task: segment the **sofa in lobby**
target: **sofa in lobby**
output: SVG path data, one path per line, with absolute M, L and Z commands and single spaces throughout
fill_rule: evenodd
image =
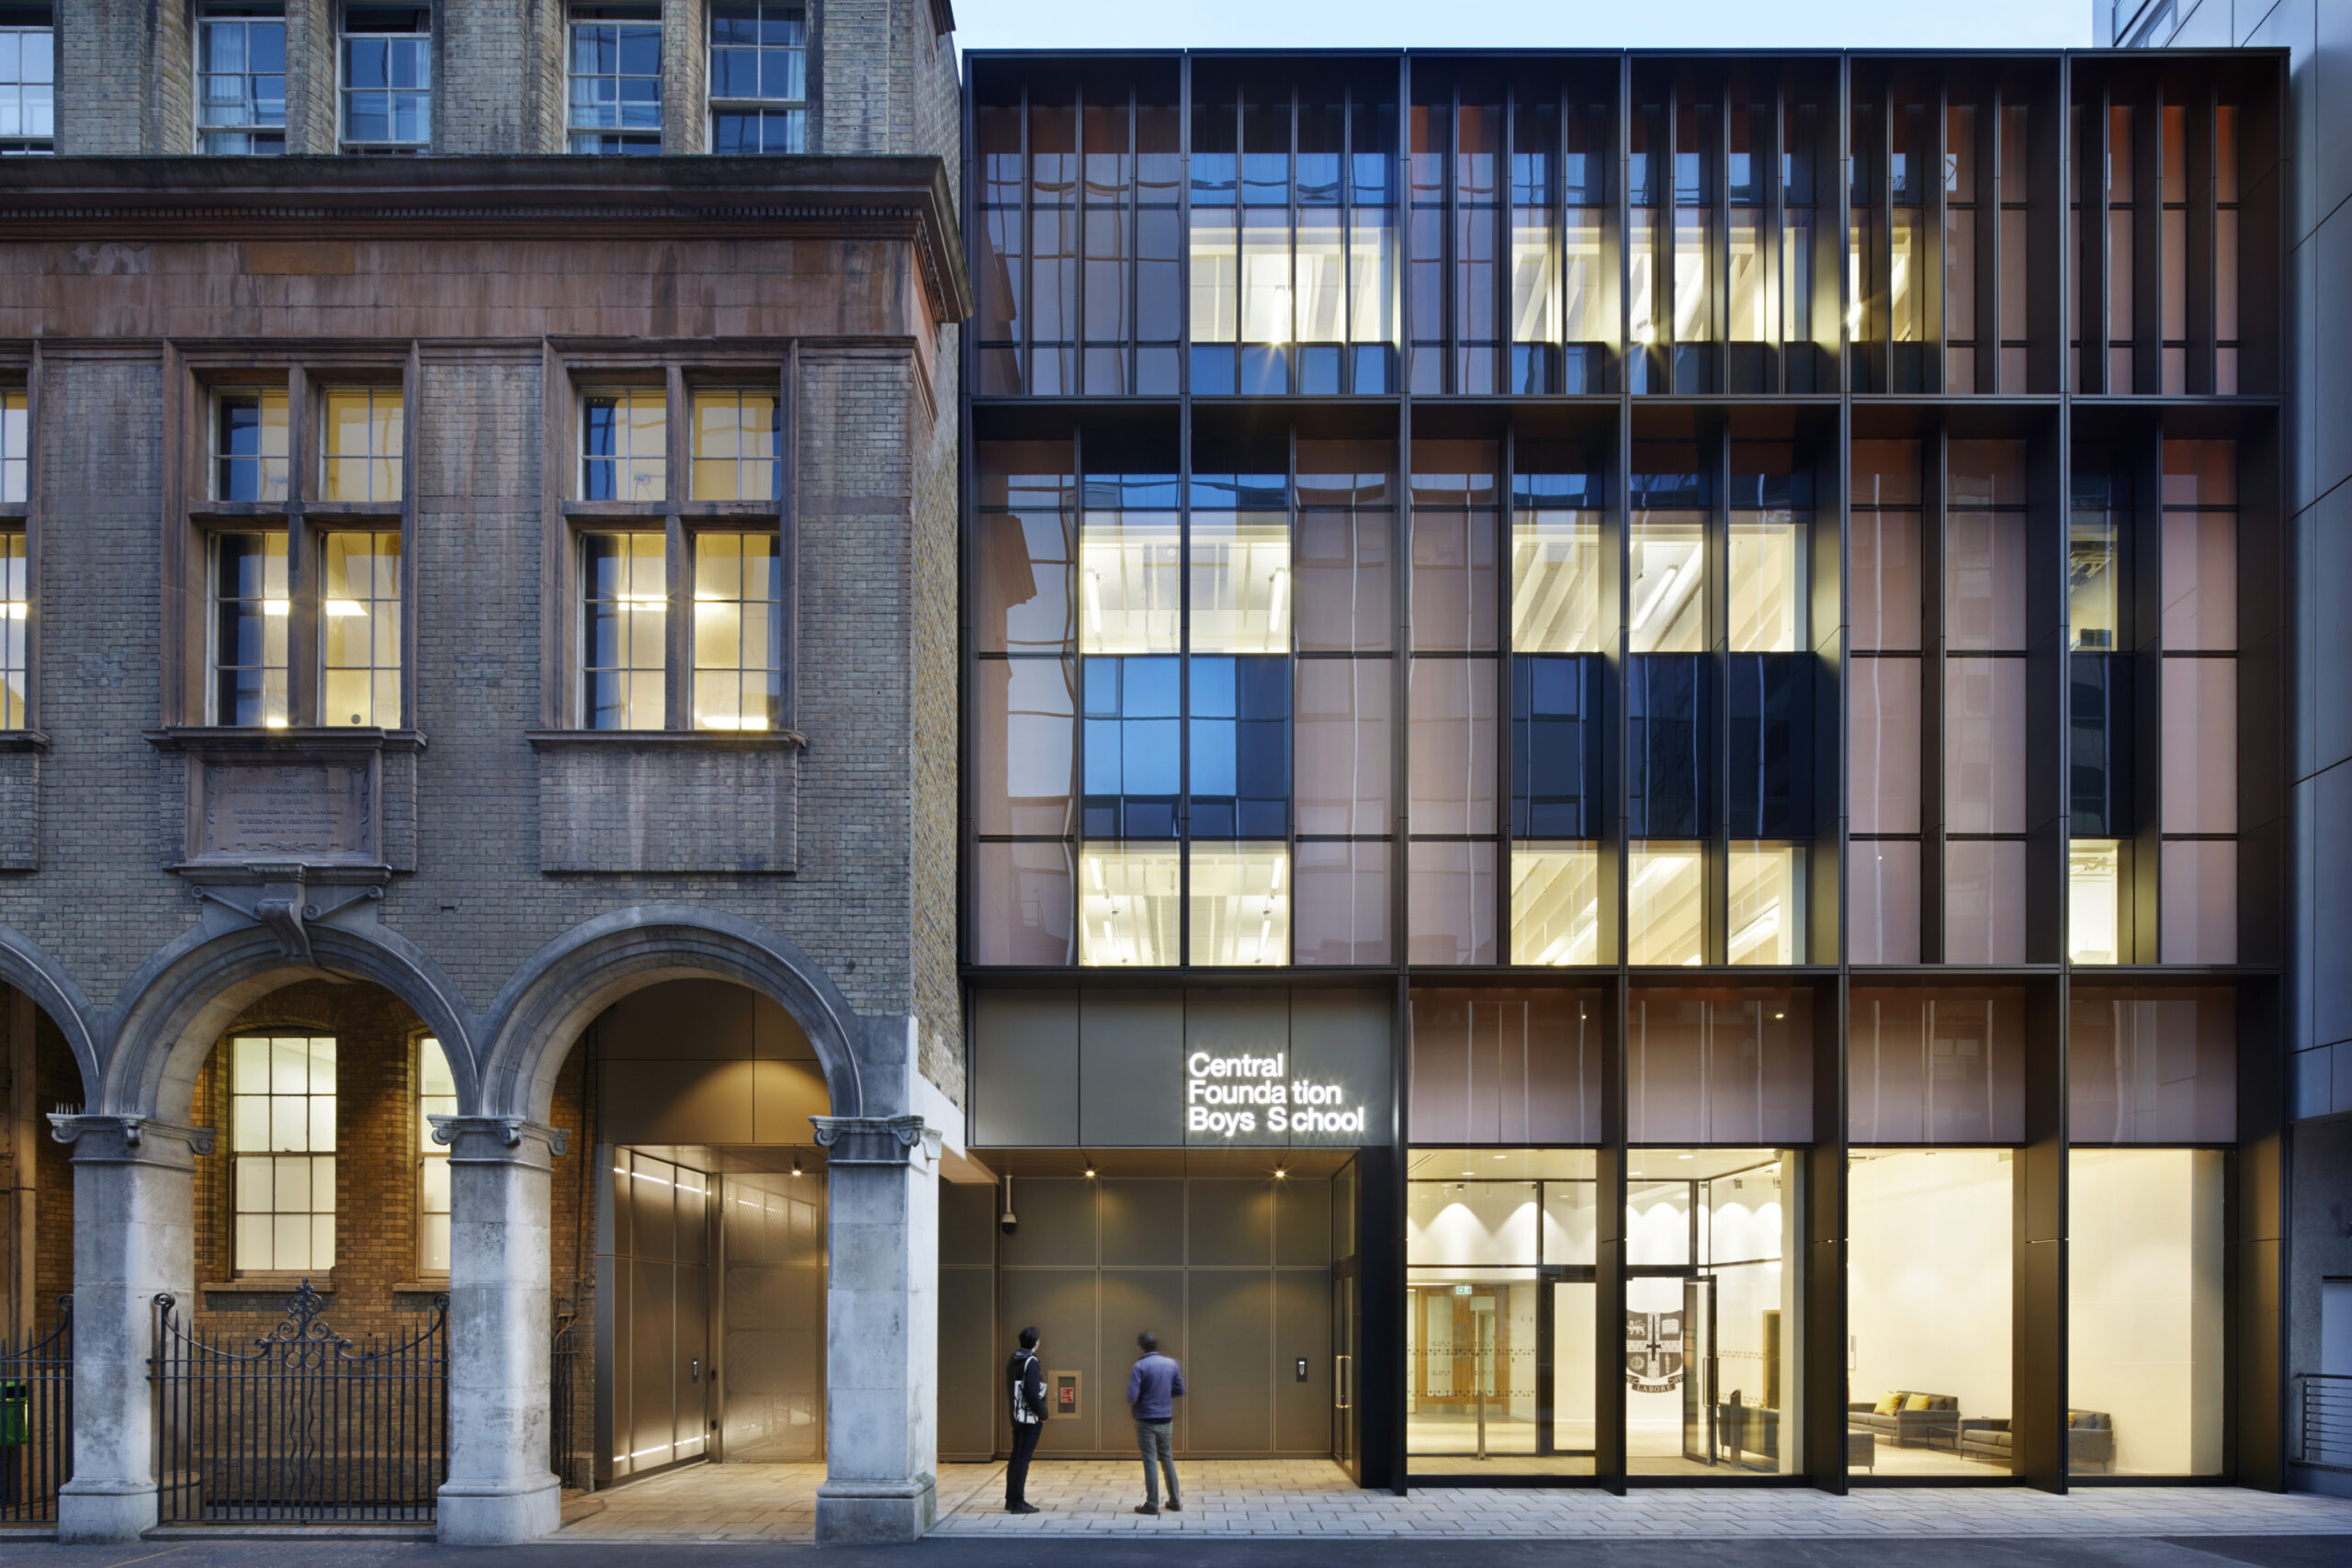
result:
M 2072 1409 L 2067 1413 L 2068 1472 L 2074 1474 L 2111 1472 L 2114 1460 L 2114 1430 L 2109 1414 Z M 2009 1418 L 1971 1418 L 1961 1421 L 1957 1451 L 1964 1458 L 2013 1469 L 2013 1436 Z
M 1960 1423 L 1957 1396 L 1894 1390 L 1890 1396 L 1895 1408 L 1883 1412 L 1878 1405 L 1888 1403 L 1885 1398 L 1878 1402 L 1850 1402 L 1848 1406 L 1848 1427 L 1853 1431 L 1868 1431 L 1897 1447 L 1952 1447 Z M 1915 1402 L 1924 1400 L 1923 1407 L 1912 1408 Z

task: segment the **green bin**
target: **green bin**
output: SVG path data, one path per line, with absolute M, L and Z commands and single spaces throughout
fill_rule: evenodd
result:
M 24 1447 L 30 1439 L 30 1386 L 25 1381 L 0 1382 L 0 1448 Z

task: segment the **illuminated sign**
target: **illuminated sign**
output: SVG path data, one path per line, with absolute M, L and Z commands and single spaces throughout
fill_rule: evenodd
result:
M 1286 1053 L 1223 1056 L 1195 1050 L 1185 1062 L 1186 1132 L 1233 1136 L 1264 1131 L 1275 1134 L 1363 1134 L 1367 1114 L 1362 1105 L 1351 1105 L 1344 1086 L 1289 1076 Z

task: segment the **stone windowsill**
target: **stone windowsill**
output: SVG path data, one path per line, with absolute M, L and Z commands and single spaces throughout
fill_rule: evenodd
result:
M 221 1294 L 288 1297 L 301 1288 L 306 1277 L 299 1274 L 248 1276 L 224 1280 L 204 1282 L 198 1287 L 206 1295 Z M 335 1286 L 331 1276 L 307 1276 L 311 1290 L 322 1296 L 334 1294 Z
M 612 730 L 605 729 L 526 730 L 526 738 L 535 750 L 595 749 L 716 750 L 806 750 L 805 735 L 796 730 L 740 731 L 696 729 L 658 729 Z
M 42 730 L 26 729 L 0 731 L 0 753 L 46 752 L 51 747 L 50 738 Z
M 164 751 L 253 753 L 296 752 L 422 751 L 427 744 L 423 731 L 351 726 L 284 728 L 174 725 L 143 731 L 150 744 Z
M 389 1287 L 392 1295 L 429 1295 L 447 1292 L 451 1288 L 448 1277 L 443 1276 L 436 1279 L 415 1279 L 395 1281 Z

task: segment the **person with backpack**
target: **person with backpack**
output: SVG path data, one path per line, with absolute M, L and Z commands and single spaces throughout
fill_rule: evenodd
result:
M 1021 1330 L 1018 1348 L 1012 1357 L 1008 1368 L 1012 1430 L 1012 1450 L 1007 1472 L 1007 1513 L 1021 1515 L 1041 1511 L 1025 1500 L 1025 1482 L 1048 1410 L 1037 1349 L 1040 1332 L 1033 1325 Z

